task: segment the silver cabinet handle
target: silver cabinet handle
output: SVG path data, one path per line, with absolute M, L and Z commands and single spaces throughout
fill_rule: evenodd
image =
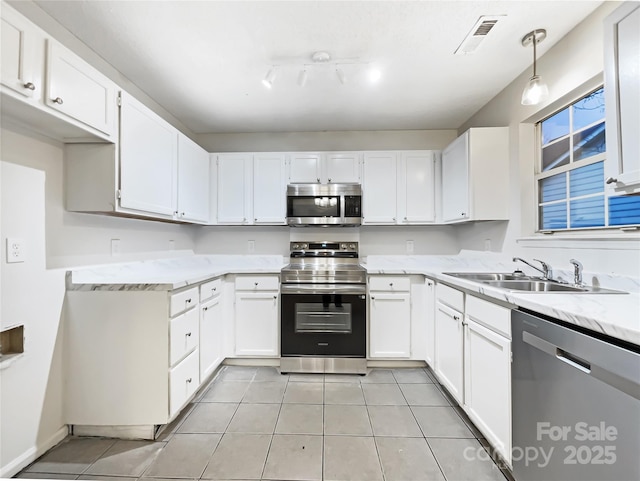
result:
M 191 337 L 192 333 L 190 332 L 189 332 L 184 335 L 187 337 Z
M 372 298 L 370 299 L 375 300 L 375 297 L 373 296 L 370 297 Z
M 204 307 L 203 310 L 204 311 L 208 311 L 208 307 Z
M 183 218 L 185 216 L 185 212 L 182 212 L 181 215 Z
M 186 381 L 187 383 L 191 383 L 192 382 L 192 378 L 188 378 Z
M 617 183 L 618 181 L 617 179 L 612 177 L 608 177 L 605 181 L 606 185 L 607 184 Z
M 190 297 L 188 300 L 187 298 L 185 302 L 188 304 L 192 302 L 192 300 Z
M 455 316 L 454 314 L 453 319 L 457 321 L 460 320 L 459 316 Z
M 462 212 L 461 215 L 462 216 L 464 217 L 466 214 L 465 212 Z
M 273 298 L 275 301 L 277 299 L 277 295 L 274 295 Z
M 407 221 L 407 217 L 405 215 L 404 219 L 405 223 Z
M 32 82 L 28 82 L 23 85 L 24 88 L 34 91 L 36 87 L 35 86 Z
M 390 287 L 393 287 L 393 283 L 391 281 L 389 284 Z
M 256 218 L 254 218 L 254 222 L 257 222 L 258 219 Z
M 396 221 L 396 217 L 393 217 L 392 220 L 395 221 Z
M 330 178 L 328 178 L 328 182 L 331 182 L 333 180 Z
M 63 103 L 63 99 L 61 97 L 57 97 L 54 99 L 52 99 L 52 102 L 57 104 L 62 105 Z
M 214 292 L 216 292 L 217 288 L 218 287 L 213 287 L 212 290 Z
M 258 286 L 258 282 L 254 282 L 254 285 L 257 286 Z

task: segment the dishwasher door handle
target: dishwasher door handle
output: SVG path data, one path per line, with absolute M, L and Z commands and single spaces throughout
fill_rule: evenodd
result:
M 526 331 L 523 331 L 522 336 L 523 342 L 539 350 L 544 352 L 565 363 L 633 397 L 640 400 L 640 385 L 632 380 L 584 360 L 566 351 L 552 343 Z
M 560 360 L 575 368 L 580 370 L 588 374 L 591 372 L 591 364 L 587 361 L 584 360 L 560 348 L 556 348 L 556 357 Z

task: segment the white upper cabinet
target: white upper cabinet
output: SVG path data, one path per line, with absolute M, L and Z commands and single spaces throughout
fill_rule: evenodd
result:
M 289 183 L 321 183 L 321 161 L 322 155 L 319 153 L 291 153 L 289 160 Z
M 637 77 L 640 70 L 640 5 L 636 2 L 626 2 L 605 19 L 605 90 L 606 112 L 607 161 L 608 185 L 621 193 L 640 192 L 640 116 L 640 82 Z
M 302 153 L 292 153 L 289 157 L 289 183 L 356 183 L 360 182 L 361 157 L 361 152 L 329 152 L 325 153 L 311 152 L 304 152 Z
M 48 39 L 46 94 L 45 101 L 48 106 L 109 136 L 115 136 L 116 128 L 115 118 L 116 114 L 116 85 L 107 78 L 70 51 L 53 41 Z
M 365 152 L 363 166 L 363 224 L 397 224 L 401 225 L 414 224 L 427 224 L 435 221 L 435 151 L 390 151 L 386 152 Z
M 0 14 L 2 19 L 1 38 L 0 90 L 3 96 L 3 116 L 16 120 L 34 130 L 67 143 L 101 140 L 115 142 L 117 135 L 117 85 L 72 52 L 51 38 L 34 24 L 3 2 Z
M 42 91 L 42 78 L 39 72 L 36 45 L 38 41 L 42 42 L 40 34 L 33 24 L 13 10 L 3 4 L 2 9 L 0 73 L 0 80 L 3 86 L 7 87 L 22 96 L 28 98 L 40 96 Z
M 178 217 L 182 220 L 204 223 L 209 222 L 209 154 L 192 140 L 178 132 L 178 196 L 177 203 Z
M 177 213 L 176 205 L 177 183 L 177 131 L 152 111 L 123 91 L 121 95 L 120 144 L 120 186 L 121 192 L 120 207 L 151 213 L 173 216 Z
M 250 223 L 251 215 L 250 209 L 251 201 L 251 184 L 252 154 L 219 154 L 217 158 L 217 198 L 218 202 L 217 223 L 222 224 L 245 224 Z
M 253 158 L 253 220 L 255 224 L 285 224 L 286 208 L 286 172 L 285 162 L 286 158 L 285 154 L 274 154 L 265 153 L 261 154 L 255 154 Z
M 322 182 L 331 183 L 360 183 L 361 155 L 359 152 L 347 152 L 345 153 L 326 153 L 324 160 L 324 170 L 321 178 Z
M 365 152 L 363 164 L 363 224 L 396 224 L 396 183 L 398 154 L 394 152 Z
M 433 151 L 409 151 L 400 153 L 400 162 L 398 172 L 398 210 L 397 215 L 398 223 L 405 224 L 423 224 L 435 221 L 435 157 Z
M 509 164 L 508 127 L 492 127 L 490 128 L 471 128 L 454 141 L 442 152 L 442 217 L 444 222 L 453 222 L 483 220 L 509 220 Z

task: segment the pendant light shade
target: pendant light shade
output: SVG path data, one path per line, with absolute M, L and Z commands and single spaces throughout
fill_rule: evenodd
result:
M 530 32 L 522 38 L 522 45 L 527 48 L 531 43 L 533 46 L 533 75 L 529 80 L 523 91 L 521 101 L 522 105 L 537 105 L 548 97 L 548 87 L 536 72 L 537 62 L 537 52 L 536 48 L 538 44 L 546 38 L 546 29 L 538 29 Z

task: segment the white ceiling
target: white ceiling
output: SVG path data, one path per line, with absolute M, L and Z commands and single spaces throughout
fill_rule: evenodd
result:
M 350 130 L 440 129 L 458 127 L 532 64 L 532 50 L 521 47 L 520 40 L 529 30 L 546 27 L 549 36 L 539 47 L 540 56 L 603 2 L 597 1 L 156 1 L 35 0 L 37 4 L 187 126 L 195 133 Z M 310 66 L 306 86 L 297 86 L 298 73 L 314 51 L 327 50 L 334 58 L 374 64 L 383 74 L 378 83 L 368 82 L 364 65 L 343 66 L 347 82 L 341 85 L 332 66 Z M 463 56 L 452 54 L 481 15 L 506 15 L 489 34 L 474 54 Z M 272 90 L 265 88 L 261 82 L 271 65 L 279 65 Z

